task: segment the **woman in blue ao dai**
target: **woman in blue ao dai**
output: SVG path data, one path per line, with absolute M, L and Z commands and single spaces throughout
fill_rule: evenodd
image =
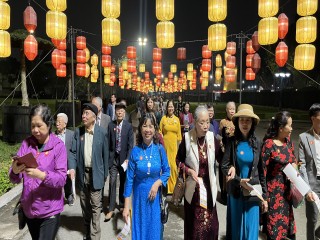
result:
M 130 201 L 131 192 L 133 193 L 132 202 L 132 240 L 153 240 L 162 239 L 163 227 L 161 221 L 160 198 L 161 185 L 165 186 L 170 175 L 170 169 L 165 151 L 162 145 L 159 144 L 156 133 L 158 131 L 156 121 L 153 115 L 147 112 L 141 119 L 139 125 L 137 139 L 137 146 L 134 147 L 131 154 L 127 171 L 127 176 L 124 193 L 125 201 L 123 216 L 126 222 L 128 221 Z

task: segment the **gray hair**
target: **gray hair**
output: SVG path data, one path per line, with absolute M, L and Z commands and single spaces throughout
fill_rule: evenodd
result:
M 93 98 L 98 102 L 98 103 L 101 108 L 103 107 L 103 102 L 101 98 L 102 97 L 97 97 L 99 96 Z
M 207 107 L 203 105 L 200 105 L 195 109 L 194 116 L 195 121 L 197 121 L 201 112 L 202 114 L 203 112 L 208 113 L 208 111 Z
M 234 101 L 229 101 L 228 103 L 227 101 L 226 108 L 227 110 L 228 106 L 232 104 L 232 106 L 233 104 L 236 109 L 236 105 Z
M 68 116 L 64 113 L 58 113 L 57 116 L 58 117 L 56 118 L 61 117 L 65 123 L 66 125 L 68 122 Z

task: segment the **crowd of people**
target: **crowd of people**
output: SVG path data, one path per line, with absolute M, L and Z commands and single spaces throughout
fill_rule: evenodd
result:
M 20 200 L 23 213 L 32 239 L 54 239 L 60 226 L 60 215 L 64 208 L 64 201 L 72 207 L 75 197 L 72 188 L 72 181 L 76 181 L 84 223 L 84 239 L 101 239 L 101 228 L 100 224 L 101 212 L 105 212 L 105 222 L 109 222 L 114 216 L 117 207 L 122 214 L 125 222 L 131 221 L 132 240 L 155 239 L 163 239 L 163 225 L 161 221 L 161 191 L 165 189 L 169 199 L 174 191 L 178 174 L 185 174 L 184 207 L 184 239 L 217 240 L 219 236 L 219 221 L 217 213 L 217 200 L 227 206 L 226 240 L 257 240 L 261 229 L 269 240 L 296 239 L 296 229 L 293 211 L 292 183 L 282 170 L 288 163 L 294 167 L 311 189 L 305 196 L 307 224 L 307 240 L 318 240 L 320 230 L 317 226 L 319 210 L 316 203 L 320 195 L 320 104 L 314 104 L 308 109 L 312 125 L 309 131 L 300 134 L 297 158 L 294 152 L 294 145 L 290 138 L 293 120 L 290 112 L 282 111 L 275 114 L 263 139 L 257 137 L 255 131 L 260 119 L 250 104 L 240 104 L 237 109 L 235 102 L 227 102 L 226 107 L 226 117 L 218 122 L 214 117 L 214 105 L 198 105 L 193 112 L 189 102 L 183 102 L 180 95 L 177 101 L 169 100 L 165 102 L 162 97 L 140 97 L 132 112 L 126 113 L 127 104 L 125 100 L 118 101 L 113 93 L 105 112 L 101 97 L 93 97 L 90 103 L 84 103 L 82 110 L 82 125 L 74 131 L 67 129 L 68 117 L 64 112 L 57 114 L 53 133 L 54 119 L 47 105 L 41 104 L 34 106 L 30 112 L 31 128 L 31 136 L 24 140 L 16 155 L 20 157 L 30 153 L 35 157 L 38 167 L 32 167 L 20 163 L 14 158 L 9 173 L 10 180 L 15 183 L 23 182 L 23 189 Z M 107 180 L 109 181 L 108 203 L 104 203 L 104 187 Z M 120 185 L 117 189 L 117 175 L 120 179 Z

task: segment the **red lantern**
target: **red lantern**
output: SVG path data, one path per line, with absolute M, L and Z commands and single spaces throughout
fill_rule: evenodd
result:
M 246 68 L 246 72 L 245 77 L 246 80 L 251 80 L 249 81 L 255 80 L 255 74 L 251 68 Z
M 111 71 L 113 74 L 116 70 L 116 67 L 113 63 L 111 66 Z
M 168 78 L 171 79 L 173 78 L 173 73 L 172 72 L 168 72 Z
M 52 65 L 53 65 L 55 69 L 59 68 L 59 67 L 62 63 L 61 55 L 60 50 L 56 49 L 54 49 L 51 55 Z
M 178 48 L 177 51 L 177 60 L 185 60 L 186 58 L 186 48 Z
M 102 44 L 102 54 L 109 55 L 111 54 L 111 47 L 106 45 L 107 44 Z
M 202 62 L 202 70 L 204 71 L 208 71 L 208 73 L 211 69 L 211 59 L 203 59 Z
M 59 67 L 59 68 L 56 69 L 56 75 L 59 77 L 66 77 L 66 66 L 65 64 L 61 64 Z
M 258 51 L 260 47 L 260 45 L 258 39 L 258 31 L 255 31 L 252 36 L 252 48 L 256 51 Z
M 113 83 L 116 82 L 116 77 L 114 73 L 111 73 L 110 76 L 111 83 L 112 81 Z
M 160 75 L 162 72 L 162 66 L 160 61 L 154 61 L 153 64 L 152 68 L 153 74 L 158 75 Z
M 76 39 L 76 47 L 77 49 L 84 50 L 86 47 L 86 38 L 83 36 L 77 36 Z
M 246 50 L 247 54 L 254 54 L 255 52 L 255 51 L 252 46 L 252 40 L 248 40 L 246 46 Z
M 149 72 L 145 72 L 144 76 L 145 74 L 145 79 L 149 79 L 150 77 L 150 76 Z
M 37 27 L 37 15 L 34 9 L 30 6 L 28 6 L 23 13 L 23 17 L 24 23 L 25 28 L 27 29 L 29 33 L 33 33 L 34 31 Z
M 208 49 L 208 45 L 203 45 L 202 48 L 202 57 L 206 59 L 209 58 L 211 58 L 212 54 L 210 50 Z
M 128 46 L 127 49 L 127 57 L 130 59 L 135 59 L 136 57 L 136 48 L 133 46 Z
M 58 50 L 60 51 L 61 59 L 61 63 L 64 64 L 66 63 L 66 51 L 62 50 Z
M 86 65 L 83 63 L 77 63 L 76 68 L 76 75 L 80 77 L 85 77 L 86 73 Z
M 278 35 L 279 39 L 284 39 L 288 32 L 289 21 L 287 16 L 283 13 L 281 13 L 278 17 Z
M 229 69 L 227 70 L 226 71 L 225 81 L 227 82 L 234 82 L 236 77 L 235 76 L 235 70 L 233 69 Z
M 254 73 L 256 73 L 260 70 L 261 66 L 261 59 L 258 53 L 255 53 L 252 59 L 252 69 Z
M 193 80 L 191 86 L 192 84 L 192 89 L 195 90 L 196 88 L 196 80 Z
M 86 54 L 84 50 L 77 50 L 76 55 L 76 61 L 79 63 L 85 63 L 86 61 Z
M 162 57 L 162 49 L 158 48 L 153 48 L 153 61 L 161 61 Z
M 180 71 L 180 78 L 185 78 L 185 71 Z
M 230 42 L 227 42 L 227 50 L 226 50 L 228 54 L 233 55 L 236 53 L 236 42 L 232 42 L 234 41 Z
M 253 54 L 247 54 L 246 59 L 246 67 L 251 68 L 252 66 L 252 62 Z
M 277 45 L 276 50 L 275 59 L 278 66 L 281 67 L 285 66 L 286 63 L 288 59 L 288 46 L 282 41 Z
M 52 39 L 51 38 L 52 42 L 57 49 L 62 50 L 66 50 L 66 39 L 60 40 L 56 39 Z
M 236 64 L 236 57 L 234 56 L 229 56 L 227 57 L 226 66 L 228 68 L 235 68 Z
M 111 56 L 109 55 L 102 55 L 102 59 L 101 63 L 102 67 L 111 67 Z
M 27 58 L 27 59 L 31 61 L 35 59 L 38 53 L 38 45 L 37 41 L 33 35 L 30 35 L 25 39 L 24 44 L 24 53 Z
M 136 60 L 134 59 L 129 59 L 127 65 L 127 70 L 129 73 L 136 72 L 137 68 L 136 70 Z

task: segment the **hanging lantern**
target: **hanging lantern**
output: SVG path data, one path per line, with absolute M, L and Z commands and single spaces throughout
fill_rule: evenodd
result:
M 185 77 L 185 71 L 180 71 L 180 78 L 184 79 Z
M 272 17 L 273 16 L 277 14 L 279 9 L 279 0 L 259 0 L 258 3 L 258 15 L 262 18 Z
M 29 35 L 24 41 L 24 53 L 25 55 L 29 61 L 33 61 L 36 57 L 38 54 L 38 43 L 36 39 L 33 35 Z
M 283 13 L 281 13 L 278 17 L 278 33 L 279 39 L 284 39 L 288 32 L 289 21 L 287 16 Z
M 258 36 L 258 40 L 260 45 L 268 45 L 277 42 L 278 38 L 278 19 L 275 17 L 267 17 L 269 18 L 264 18 L 259 21 L 258 28 L 258 32 L 259 32 Z
M 220 51 L 225 49 L 226 47 L 226 39 L 227 29 L 225 25 L 220 23 L 216 23 L 218 24 L 213 24 L 209 27 L 208 32 L 208 46 L 209 50 L 214 51 Z
M 59 12 L 65 11 L 67 7 L 67 3 L 66 0 L 46 0 L 46 5 L 50 10 L 55 11 L 61 11 Z
M 133 46 L 128 46 L 127 49 L 127 58 L 131 59 L 135 59 L 136 57 L 136 48 Z
M 222 65 L 222 58 L 220 54 L 217 54 L 216 57 L 215 61 L 216 65 L 216 67 L 221 67 Z
M 121 64 L 121 68 L 119 68 L 119 72 L 122 72 L 123 70 L 127 70 L 127 60 L 123 60 Z
M 66 38 L 67 30 L 67 18 L 65 14 L 61 12 L 55 11 L 48 11 L 46 14 L 46 34 L 51 38 L 59 39 L 61 40 Z
M 186 48 L 180 47 L 182 48 L 178 48 L 177 51 L 177 60 L 185 60 L 186 58 Z
M 34 31 L 37 27 L 37 15 L 34 9 L 30 6 L 29 6 L 24 10 L 23 15 L 23 19 L 25 28 L 27 29 L 29 33 L 33 33 Z
M 10 8 L 9 4 L 6 3 L 2 1 L 0 1 L 0 29 L 5 30 L 7 30 L 10 26 Z
M 91 75 L 94 79 L 98 79 L 99 75 L 99 72 L 96 66 L 92 66 L 91 69 Z
M 314 68 L 315 62 L 315 55 L 316 49 L 314 45 L 310 44 L 301 44 L 297 46 L 295 50 L 294 61 L 294 68 L 298 70 L 311 70 Z
M 88 78 L 90 74 L 90 68 L 89 64 L 85 63 L 86 69 L 85 77 Z
M 88 48 L 85 48 L 84 50 L 86 54 L 86 62 L 88 62 L 90 58 L 90 52 Z
M 58 40 L 60 39 L 51 39 L 52 42 L 57 49 L 62 50 L 66 50 L 67 46 L 66 43 L 66 39 Z
M 86 73 L 86 65 L 82 63 L 77 63 L 76 68 L 76 75 L 80 77 L 85 77 Z
M 318 7 L 318 1 L 320 0 L 297 0 L 297 11 L 298 15 L 303 16 L 313 15 L 317 11 Z
M 173 73 L 172 72 L 168 72 L 168 77 L 169 79 L 173 79 Z
M 153 74 L 158 75 L 160 75 L 162 72 L 162 65 L 160 61 L 154 61 L 153 63 L 152 70 Z
M 220 80 L 222 75 L 222 68 L 216 68 L 215 73 L 215 78 L 216 80 Z
M 101 11 L 103 16 L 107 18 L 118 18 L 120 15 L 120 0 L 102 0 Z
M 228 42 L 227 45 L 227 50 L 226 50 L 228 54 L 232 55 L 236 54 L 236 42 L 235 42 L 231 41 L 233 42 Z
M 252 59 L 254 54 L 247 54 L 246 59 L 246 67 L 251 68 L 252 66 Z
M 86 61 L 86 54 L 84 50 L 77 50 L 76 55 L 76 59 L 77 63 L 85 63 Z
M 86 38 L 83 36 L 77 36 L 76 39 L 76 47 L 77 49 L 82 50 L 86 48 Z
M 95 66 L 99 65 L 98 64 L 98 58 L 97 54 L 93 54 L 91 57 L 91 64 Z
M 10 35 L 7 31 L 1 30 L 0 31 L 0 58 L 2 58 L 9 57 L 11 54 L 11 42 Z
M 111 73 L 111 68 L 109 67 L 104 67 L 104 74 L 110 75 Z
M 56 49 L 54 49 L 51 55 L 51 58 L 52 64 L 55 69 L 58 69 L 62 63 L 61 55 L 60 50 Z
M 145 72 L 145 64 L 139 64 L 139 72 Z
M 305 17 L 301 17 L 297 20 L 296 25 L 296 41 L 299 43 L 311 43 L 315 41 L 316 40 L 317 32 L 317 20 L 315 17 L 311 16 L 307 16 Z
M 205 71 L 209 71 L 207 72 L 211 71 L 211 59 L 203 59 L 202 62 L 202 70 Z
M 255 80 L 255 74 L 251 68 L 246 68 L 245 79 L 250 81 Z
M 169 21 L 173 19 L 174 17 L 174 0 L 156 0 L 156 16 L 159 21 Z
M 102 44 L 102 54 L 109 55 L 111 54 L 111 47 L 105 44 Z
M 208 3 L 208 19 L 213 22 L 223 21 L 226 18 L 227 14 L 227 0 L 209 0 Z
M 129 59 L 127 65 L 127 70 L 129 73 L 136 72 L 136 60 L 134 59 Z
M 230 56 L 232 55 L 228 56 L 226 63 L 226 67 L 229 68 L 235 68 L 236 64 L 236 57 L 234 56 Z
M 170 67 L 170 72 L 175 73 L 177 72 L 177 65 L 175 64 L 171 64 Z
M 192 63 L 188 63 L 187 66 L 187 70 L 188 72 L 192 72 L 193 70 L 193 64 Z
M 144 76 L 145 74 L 145 79 L 149 79 L 150 77 L 150 76 L 149 72 L 145 72 Z
M 252 58 L 252 68 L 253 72 L 257 73 L 260 70 L 261 66 L 261 59 L 258 53 L 255 53 Z
M 249 54 L 254 54 L 255 52 L 255 51 L 252 46 L 252 40 L 248 40 L 246 44 L 246 53 Z
M 227 71 L 226 69 L 225 80 L 227 82 L 234 82 L 236 79 L 235 70 L 233 69 L 228 69 Z
M 62 50 L 58 50 L 60 51 L 61 59 L 61 63 L 64 64 L 66 63 L 66 51 Z
M 103 44 L 105 44 L 109 46 L 116 46 L 120 44 L 121 40 L 121 35 L 120 22 L 118 19 L 112 18 L 104 18 L 102 21 L 102 40 Z
M 174 25 L 172 22 L 168 21 L 161 21 L 163 22 L 158 22 L 156 28 L 156 43 L 158 48 L 171 48 L 174 46 L 175 40 Z
M 211 58 L 212 54 L 212 52 L 208 49 L 208 45 L 203 45 L 202 48 L 202 58 L 206 58 L 204 59 L 208 58 Z
M 255 31 L 252 36 L 251 41 L 252 39 L 252 48 L 255 50 L 253 51 L 258 51 L 260 47 L 260 45 L 258 39 L 258 31 Z
M 277 45 L 276 50 L 275 59 L 277 64 L 279 67 L 283 67 L 286 63 L 288 59 L 288 46 L 282 41 Z
M 66 77 L 66 66 L 65 64 L 61 64 L 56 70 L 56 76 L 61 77 Z
M 158 48 L 153 48 L 153 61 L 161 61 L 162 57 L 162 49 Z
M 104 83 L 109 84 L 111 80 L 110 79 L 110 75 L 104 75 Z
M 104 55 L 106 54 L 102 55 L 102 60 L 101 60 L 102 62 L 101 63 L 102 67 L 111 67 L 111 56 L 109 55 Z

